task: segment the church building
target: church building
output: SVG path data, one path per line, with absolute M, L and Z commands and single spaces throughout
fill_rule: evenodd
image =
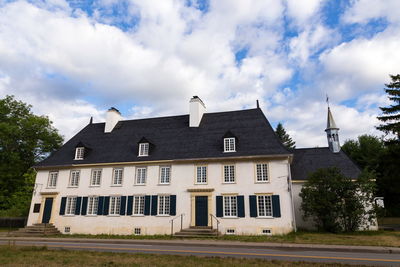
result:
M 37 174 L 27 226 L 42 223 L 52 223 L 61 233 L 146 235 L 163 234 L 180 234 L 186 229 L 208 229 L 221 234 L 266 235 L 285 234 L 300 228 L 313 227 L 302 220 L 299 193 L 309 173 L 321 168 L 336 166 L 347 176 L 356 179 L 361 170 L 340 150 L 338 129 L 328 108 L 328 123 L 326 131 L 329 147 L 288 150 L 279 140 L 269 122 L 260 108 L 225 112 L 207 113 L 205 105 L 199 97 L 195 96 L 189 101 L 189 115 L 130 120 L 123 120 L 119 111 L 114 108 L 108 110 L 105 123 L 90 123 L 67 142 L 57 151 L 35 166 Z

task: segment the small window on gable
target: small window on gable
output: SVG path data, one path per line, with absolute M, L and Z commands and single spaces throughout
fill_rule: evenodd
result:
M 224 138 L 224 152 L 236 152 L 236 148 L 235 139 L 234 137 L 230 137 L 228 138 Z
M 149 154 L 149 143 L 139 143 L 139 155 L 137 156 L 148 156 Z
M 75 154 L 75 160 L 82 160 L 84 159 L 84 155 L 85 149 L 84 147 L 76 147 Z

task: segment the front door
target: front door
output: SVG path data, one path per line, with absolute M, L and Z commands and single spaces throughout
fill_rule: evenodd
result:
M 196 196 L 195 199 L 195 215 L 196 213 L 195 220 L 195 225 L 198 226 L 207 226 L 208 224 L 208 197 L 206 196 Z
M 44 210 L 43 212 L 42 223 L 49 223 L 51 216 L 52 207 L 53 203 L 53 198 L 46 198 L 45 201 Z

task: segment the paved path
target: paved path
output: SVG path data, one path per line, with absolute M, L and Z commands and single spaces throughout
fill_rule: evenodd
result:
M 236 257 L 257 258 L 272 260 L 319 262 L 357 264 L 377 266 L 400 266 L 400 253 L 394 249 L 391 254 L 387 249 L 368 251 L 368 249 L 358 250 L 352 247 L 346 252 L 339 246 L 340 251 L 334 250 L 333 246 L 329 249 L 321 249 L 320 245 L 317 247 L 292 246 L 296 244 L 286 244 L 291 246 L 289 247 L 284 244 L 275 244 L 275 247 L 265 246 L 265 243 L 258 244 L 243 242 L 216 242 L 204 240 L 126 240 L 78 239 L 80 240 L 73 239 L 35 238 L 14 238 L 12 239 L 0 238 L 0 244 L 6 244 L 15 242 L 15 245 L 28 246 L 46 246 L 51 249 L 64 249 L 136 253 L 145 253 L 206 256 Z

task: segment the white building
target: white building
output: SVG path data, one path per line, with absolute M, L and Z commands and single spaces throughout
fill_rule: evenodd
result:
M 283 234 L 295 230 L 297 221 L 301 227 L 306 226 L 301 219 L 298 194 L 307 173 L 319 167 L 337 166 L 351 176 L 358 175 L 359 170 L 340 149 L 332 152 L 329 148 L 290 151 L 282 145 L 260 108 L 229 112 L 207 113 L 203 102 L 196 96 L 190 100 L 189 115 L 123 121 L 118 110 L 111 108 L 108 112 L 105 123 L 90 123 L 57 151 L 35 167 L 38 172 L 27 225 L 38 223 L 52 223 L 62 232 L 96 234 L 169 234 L 171 230 L 171 220 L 177 218 L 173 232 L 179 231 L 181 217 L 183 228 L 214 227 L 218 221 L 221 234 Z M 321 150 L 326 160 L 316 159 L 314 154 Z M 295 175 L 292 192 L 291 171 Z M 332 137 L 328 136 L 329 142 L 336 142 Z M 327 132 L 331 135 L 328 124 Z

